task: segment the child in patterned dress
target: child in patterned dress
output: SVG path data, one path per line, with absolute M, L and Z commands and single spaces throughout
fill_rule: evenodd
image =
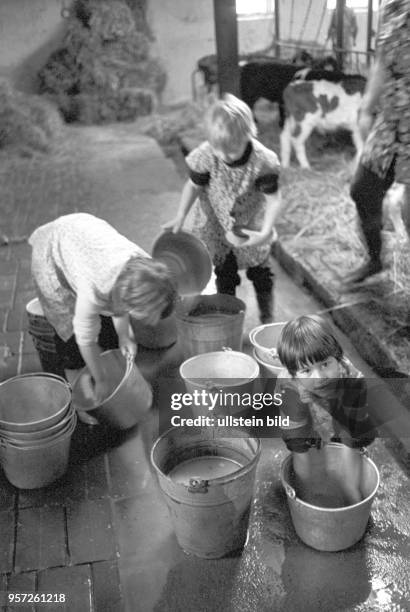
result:
M 346 479 L 339 485 L 348 503 L 357 503 L 363 498 L 360 490 L 361 474 L 361 458 L 358 449 L 369 444 L 374 438 L 373 427 L 368 414 L 366 381 L 361 373 L 347 359 L 328 322 L 316 315 L 304 315 L 289 321 L 283 329 L 277 347 L 279 357 L 285 368 L 279 373 L 276 390 L 281 393 L 282 403 L 280 409 L 282 416 L 289 416 L 289 425 L 281 431 L 287 448 L 293 452 L 293 466 L 300 495 L 307 502 L 311 493 L 308 480 L 314 479 L 315 450 L 320 444 L 339 440 L 343 446 L 341 459 L 345 467 Z
M 64 376 L 67 371 L 77 369 L 87 365 L 95 383 L 94 392 L 96 404 L 106 397 L 108 389 L 101 361 L 97 358 L 101 351 L 119 347 L 123 353 L 135 357 L 136 344 L 130 328 L 129 313 L 148 324 L 156 325 L 161 317 L 168 315 L 173 306 L 175 292 L 168 269 L 163 263 L 151 259 L 149 255 L 103 220 L 87 213 L 73 213 L 59 218 L 36 229 L 29 239 L 32 249 L 31 267 L 37 294 L 46 318 L 56 331 L 54 340 L 57 353 L 56 373 Z
M 240 282 L 238 269 L 246 269 L 247 277 L 253 282 L 262 323 L 272 322 L 273 313 L 273 275 L 269 261 L 271 246 L 275 233 L 274 224 L 280 209 L 281 200 L 278 183 L 279 167 L 278 158 L 274 152 L 261 144 L 256 138 L 256 127 L 250 108 L 235 96 L 227 94 L 209 109 L 206 118 L 207 140 L 192 151 L 185 159 L 189 169 L 189 177 L 183 189 L 176 217 L 162 227 L 176 232 L 180 230 L 191 207 L 198 198 L 193 230 L 206 244 L 213 260 L 218 292 L 233 295 Z

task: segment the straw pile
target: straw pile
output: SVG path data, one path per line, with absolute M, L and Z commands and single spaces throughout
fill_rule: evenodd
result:
M 37 153 L 45 154 L 53 151 L 64 133 L 64 126 L 61 116 L 53 104 L 43 97 L 23 93 L 15 90 L 8 83 L 4 82 L 0 84 L 0 152 L 5 155 L 10 154 L 25 157 L 31 157 Z
M 67 31 L 61 48 L 51 54 L 47 62 L 38 74 L 40 92 L 52 96 L 61 110 L 67 122 L 76 122 L 84 124 L 94 124 L 130 120 L 151 113 L 165 85 L 166 78 L 164 70 L 157 60 L 149 57 L 150 35 L 143 16 L 141 3 L 129 0 L 131 7 L 123 0 L 76 0 L 67 23 Z

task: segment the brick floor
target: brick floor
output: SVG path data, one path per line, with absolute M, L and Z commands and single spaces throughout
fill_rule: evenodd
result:
M 147 422 L 127 432 L 115 432 L 100 426 L 88 427 L 79 423 L 73 436 L 67 473 L 60 481 L 42 489 L 20 490 L 10 485 L 0 470 L 0 591 L 34 591 L 66 594 L 66 604 L 54 608 L 37 606 L 36 610 L 51 609 L 78 612 L 161 612 L 239 610 L 246 612 L 281 609 L 275 602 L 283 601 L 280 571 L 284 548 L 297 552 L 288 555 L 287 572 L 299 567 L 292 559 L 307 548 L 296 539 L 281 494 L 268 488 L 279 482 L 278 467 L 285 451 L 277 439 L 265 447 L 250 537 L 251 544 L 244 556 L 210 561 L 190 557 L 179 548 L 164 500 L 157 486 L 149 464 L 149 449 L 158 432 L 158 411 L 163 408 L 156 404 Z M 148 250 L 162 222 L 174 215 L 182 182 L 171 162 L 166 159 L 154 141 L 136 134 L 130 125 L 71 130 L 65 155 L 12 162 L 0 169 L 0 184 L 4 198 L 1 232 L 12 238 L 27 235 L 39 224 L 63 214 L 79 210 L 95 213 L 111 222 L 119 230 Z M 25 306 L 34 294 L 30 273 L 28 244 L 21 243 L 0 247 L 0 343 L 10 345 L 13 355 L 0 369 L 0 382 L 18 373 L 41 371 L 39 361 L 27 329 Z M 277 269 L 276 319 L 285 320 L 293 315 L 316 311 L 320 307 L 307 292 L 294 286 L 291 280 Z M 167 375 L 175 371 L 182 358 L 177 347 L 167 351 L 139 351 L 140 368 L 153 384 L 167 384 Z M 245 281 L 238 293 L 247 302 L 246 332 L 257 324 L 255 298 Z M 376 450 L 395 475 L 394 500 L 406 482 L 384 450 Z M 373 536 L 367 536 L 366 545 L 377 567 L 377 543 L 382 527 L 376 525 Z M 348 601 L 365 602 L 362 585 L 352 585 Z M 395 567 L 407 567 L 407 560 L 398 543 L 394 551 Z M 383 564 L 383 579 L 403 585 L 404 580 Z M 315 552 L 308 550 L 304 557 L 307 566 L 315 567 Z M 296 587 L 291 605 L 303 605 L 303 595 Z M 406 525 L 396 522 L 397 539 L 405 538 Z M 355 557 L 341 554 L 339 572 Z M 309 600 L 304 607 L 283 608 L 314 610 Z M 276 511 L 271 501 L 277 497 L 281 505 Z M 19 606 L 18 610 L 34 610 L 34 606 Z M 359 359 L 345 338 L 346 347 Z

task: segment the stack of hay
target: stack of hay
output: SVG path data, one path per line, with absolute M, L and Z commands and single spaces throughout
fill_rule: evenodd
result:
M 0 152 L 8 155 L 31 156 L 35 153 L 51 153 L 57 144 L 61 142 L 64 131 L 64 125 L 61 117 L 54 105 L 45 98 L 16 91 L 5 81 L 0 86 Z
M 149 36 L 145 28 L 141 26 L 142 19 L 137 19 L 139 31 L 133 13 L 125 0 L 75 0 L 68 22 L 68 27 L 62 48 L 54 52 L 39 73 L 40 92 L 45 93 L 55 99 L 67 122 L 78 122 L 84 124 L 96 124 L 117 121 L 133 120 L 137 117 L 149 114 L 153 109 L 157 99 L 165 85 L 165 73 L 158 61 L 149 57 Z

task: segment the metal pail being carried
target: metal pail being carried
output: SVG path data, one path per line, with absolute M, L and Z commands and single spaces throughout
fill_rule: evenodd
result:
M 260 440 L 252 437 L 246 432 L 241 432 L 242 437 L 228 437 L 233 432 L 223 428 L 201 428 L 197 430 L 185 427 L 168 429 L 154 444 L 151 453 L 151 462 L 157 474 L 160 486 L 169 510 L 178 543 L 187 552 L 206 559 L 220 558 L 243 547 L 246 540 L 256 469 L 260 454 Z
M 362 464 L 362 476 L 361 489 L 364 495 L 363 500 L 355 504 L 341 507 L 328 507 L 316 506 L 306 502 L 297 497 L 294 485 L 294 478 L 291 454 L 284 460 L 281 467 L 281 480 L 286 492 L 290 512 L 295 531 L 304 543 L 318 550 L 325 551 L 339 551 L 350 547 L 360 540 L 364 534 L 369 518 L 371 506 L 379 485 L 379 472 L 373 461 L 362 452 L 361 456 Z M 329 476 L 333 478 L 345 479 L 348 475 L 341 459 L 343 445 L 336 443 L 330 443 L 315 452 L 315 470 L 322 470 L 322 478 Z
M 233 296 L 223 294 L 201 295 L 182 298 L 176 305 L 176 316 L 178 335 L 178 341 L 181 347 L 185 359 L 203 353 L 220 350 L 226 347 L 240 351 L 242 347 L 243 328 L 246 306 L 243 301 Z
M 134 426 L 146 415 L 152 404 L 152 390 L 149 384 L 141 374 L 134 361 L 123 356 L 120 349 L 113 349 L 100 354 L 99 358 L 102 362 L 102 366 L 109 383 L 110 392 L 108 396 L 99 406 L 95 405 L 92 389 L 91 375 L 87 367 L 83 368 L 73 383 L 73 403 L 78 411 L 88 411 L 100 421 L 118 429 L 127 429 Z

